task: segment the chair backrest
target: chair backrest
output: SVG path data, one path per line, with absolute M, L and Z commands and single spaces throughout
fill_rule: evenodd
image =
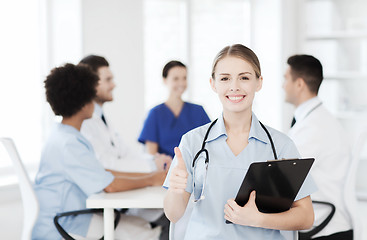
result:
M 362 234 L 363 228 L 361 223 L 361 219 L 359 215 L 357 198 L 356 185 L 357 172 L 361 157 L 363 147 L 367 147 L 367 126 L 360 133 L 355 145 L 352 149 L 352 159 L 350 167 L 348 171 L 348 174 L 345 186 L 345 190 L 344 199 L 352 222 L 354 239 L 358 240 L 362 240 Z
M 9 155 L 14 165 L 15 170 L 18 177 L 19 185 L 22 199 L 23 211 L 23 221 L 22 240 L 27 240 L 31 239 L 31 235 L 33 227 L 37 218 L 39 210 L 39 205 L 38 200 L 32 186 L 32 184 L 22 162 L 19 155 L 14 143 L 12 139 L 8 138 L 0 138 L 0 142 L 3 144 Z

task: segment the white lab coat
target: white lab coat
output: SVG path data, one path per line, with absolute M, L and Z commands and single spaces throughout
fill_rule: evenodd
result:
M 113 128 L 113 127 L 106 117 L 107 127 L 101 118 L 102 114 L 102 108 L 97 104 L 95 104 L 95 109 L 92 118 L 85 120 L 84 121 L 81 128 L 81 133 L 91 142 L 98 160 L 101 162 L 105 169 L 109 169 L 117 171 L 128 172 L 150 172 L 156 170 L 155 164 L 153 160 L 153 156 L 145 153 L 132 151 L 119 135 Z
M 317 185 L 319 190 L 311 195 L 312 200 L 324 201 L 333 203 L 336 208 L 335 214 L 327 226 L 319 233 L 313 237 L 326 236 L 337 232 L 346 231 L 352 229 L 350 217 L 347 211 L 344 199 L 344 185 L 351 160 L 348 140 L 345 135 L 342 127 L 338 121 L 322 104 L 316 108 L 314 108 L 322 102 L 316 97 L 300 105 L 295 112 L 296 124 L 289 130 L 289 136 L 295 143 L 302 157 L 314 157 L 315 161 L 311 169 L 311 173 Z M 315 217 L 315 221 L 314 225 L 319 225 L 330 211 L 328 206 L 314 205 Z

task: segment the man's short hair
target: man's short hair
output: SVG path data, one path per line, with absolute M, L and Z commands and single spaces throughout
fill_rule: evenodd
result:
M 98 73 L 98 69 L 102 67 L 109 67 L 109 63 L 108 62 L 104 57 L 95 55 L 90 55 L 85 57 L 78 63 L 81 65 L 85 64 L 86 65 L 91 68 L 93 72 L 97 74 Z
M 78 66 L 68 63 L 62 66 L 52 69 L 50 74 L 49 74 L 44 82 L 46 91 L 46 98 L 55 114 L 65 117 L 70 117 L 80 111 L 84 106 L 95 98 L 96 94 L 96 88 L 99 79 L 97 75 L 92 72 L 87 66 Z
M 322 66 L 319 60 L 314 57 L 310 55 L 294 55 L 289 57 L 287 62 L 291 68 L 291 74 L 294 79 L 299 78 L 303 78 L 310 92 L 317 94 L 323 79 L 323 71 Z

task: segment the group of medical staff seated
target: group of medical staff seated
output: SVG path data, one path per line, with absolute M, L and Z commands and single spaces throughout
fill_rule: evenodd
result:
M 327 110 L 318 97 L 318 91 L 323 79 L 323 69 L 319 60 L 309 55 L 296 55 L 289 57 L 283 85 L 286 101 L 296 107 L 288 135 L 260 122 L 252 109 L 255 96 L 270 79 L 263 78 L 258 57 L 250 48 L 240 44 L 234 44 L 219 51 L 213 62 L 210 79 L 210 88 L 217 94 L 222 106 L 222 112 L 211 121 L 202 106 L 183 100 L 182 96 L 187 87 L 187 67 L 179 61 L 170 61 L 163 67 L 162 78 L 169 91 L 166 101 L 152 108 L 147 115 L 138 141 L 146 146 L 144 152 L 133 151 L 116 131 L 103 110 L 104 103 L 113 101 L 114 77 L 107 60 L 103 56 L 88 55 L 76 65 L 69 63 L 52 69 L 44 82 L 47 101 L 55 114 L 62 117 L 61 123 L 55 123 L 42 151 L 40 165 L 35 181 L 34 188 L 40 204 L 40 212 L 32 233 L 32 239 L 63 239 L 53 223 L 57 213 L 86 209 L 86 199 L 91 195 L 104 191 L 108 193 L 131 190 L 148 186 L 161 186 L 167 189 L 163 209 L 119 209 L 121 217 L 115 229 L 115 238 L 127 240 L 168 240 L 170 224 L 181 224 L 181 232 L 175 239 L 195 240 L 252 239 L 285 240 L 284 231 L 297 231 L 299 239 L 353 240 L 353 231 L 349 214 L 346 208 L 343 189 L 350 160 L 348 143 L 341 126 L 335 117 Z M 251 162 L 263 162 L 273 159 L 272 143 L 280 159 L 313 157 L 315 161 L 309 175 L 304 182 L 289 210 L 279 213 L 263 213 L 256 207 L 256 191 L 252 192 L 247 203 L 240 207 L 234 199 Z M 99 238 L 103 235 L 103 214 L 93 213 L 60 218 L 60 224 L 74 239 Z M 323 223 L 330 215 L 330 204 L 336 209 L 325 226 L 309 235 L 309 230 Z M 313 204 L 312 200 L 326 202 L 327 205 Z M 210 157 L 210 163 L 205 168 L 205 161 Z M 205 151 L 199 151 L 205 144 Z

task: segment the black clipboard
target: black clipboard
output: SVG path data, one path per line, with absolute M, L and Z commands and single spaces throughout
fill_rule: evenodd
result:
M 250 193 L 254 190 L 256 191 L 256 204 L 260 212 L 267 213 L 277 213 L 289 210 L 306 177 L 309 172 L 314 161 L 314 158 L 308 158 L 304 159 L 291 159 L 277 160 L 265 162 L 256 162 L 251 164 L 248 170 L 235 199 L 236 203 L 240 206 L 244 206 L 248 201 Z M 226 221 L 226 223 L 231 223 L 230 221 Z

